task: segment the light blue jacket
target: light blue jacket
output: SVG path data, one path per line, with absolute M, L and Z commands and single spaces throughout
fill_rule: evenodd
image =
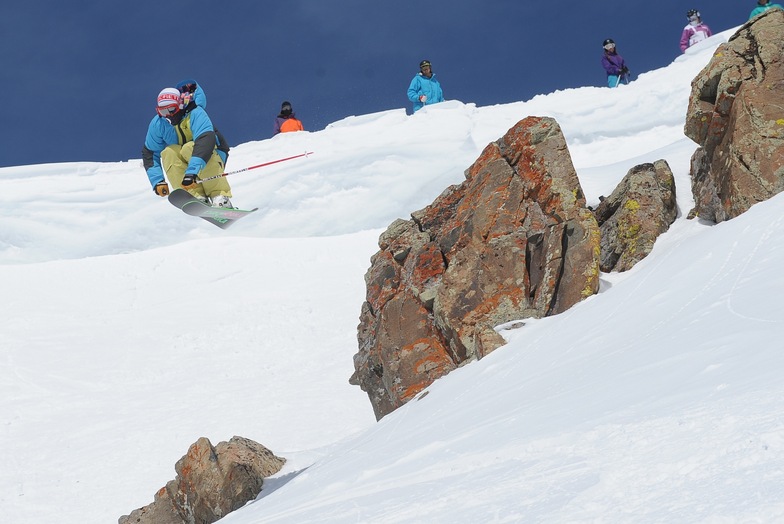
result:
M 407 94 L 409 100 L 413 102 L 413 111 L 415 112 L 424 106 L 444 101 L 443 94 L 440 84 L 436 78 L 436 74 L 432 74 L 430 78 L 426 77 L 419 72 L 412 80 L 408 89 Z M 427 98 L 424 104 L 418 98 L 424 94 Z
M 775 3 L 773 4 L 769 4 L 765 6 L 759 6 L 754 9 L 749 16 L 749 20 L 762 13 L 769 9 L 774 8 L 784 9 L 780 4 Z
M 164 181 L 164 176 L 160 161 L 160 154 L 167 146 L 177 144 L 182 145 L 190 141 L 194 141 L 194 150 L 186 170 L 186 174 L 198 174 L 206 165 L 215 150 L 216 142 L 214 127 L 204 108 L 197 106 L 190 110 L 177 125 L 170 124 L 168 120 L 157 115 L 153 117 L 149 125 L 144 145 L 145 149 L 152 153 L 151 165 L 145 165 L 148 178 L 153 187 L 160 182 Z M 225 158 L 222 151 L 217 151 L 225 163 Z

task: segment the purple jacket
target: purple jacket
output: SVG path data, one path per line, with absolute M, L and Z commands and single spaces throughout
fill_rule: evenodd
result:
M 603 66 L 608 76 L 612 75 L 616 76 L 620 75 L 622 69 L 626 66 L 623 57 L 615 52 L 609 52 L 605 51 L 601 60 Z
M 693 45 L 713 35 L 709 27 L 701 22 L 696 25 L 687 24 L 682 33 L 680 41 L 680 48 L 682 52 Z

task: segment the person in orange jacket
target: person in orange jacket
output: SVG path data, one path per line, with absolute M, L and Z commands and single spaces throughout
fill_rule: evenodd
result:
M 296 118 L 295 114 L 292 110 L 291 102 L 285 101 L 282 104 L 280 114 L 275 118 L 273 136 L 283 132 L 304 131 L 304 128 L 302 122 Z

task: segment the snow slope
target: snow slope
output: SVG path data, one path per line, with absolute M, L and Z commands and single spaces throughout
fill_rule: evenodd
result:
M 235 205 L 263 208 L 225 232 L 180 212 L 152 194 L 139 161 L 34 165 L 0 169 L 0 284 L 0 515 L 12 523 L 106 523 L 152 501 L 155 491 L 175 476 L 173 465 L 199 436 L 218 442 L 237 434 L 260 442 L 289 461 L 253 503 L 221 520 L 229 524 L 328 522 L 772 522 L 784 520 L 783 318 L 784 199 L 779 195 L 732 221 L 715 226 L 683 218 L 692 205 L 687 165 L 696 145 L 681 134 L 691 80 L 731 30 L 707 40 L 663 69 L 646 73 L 628 87 L 567 89 L 514 104 L 480 107 L 451 100 L 406 117 L 404 109 L 344 119 L 317 133 L 288 134 L 234 147 L 227 169 L 234 170 L 310 150 L 313 155 L 231 177 Z M 446 186 L 463 181 L 463 172 L 489 143 L 526 115 L 554 116 L 562 127 L 589 204 L 611 191 L 634 164 L 666 158 L 676 177 L 680 216 L 643 262 L 625 274 L 603 274 L 601 292 L 559 316 L 526 322 L 522 328 L 503 331 L 509 344 L 437 381 L 419 398 L 376 423 L 366 394 L 349 384 L 366 269 L 381 231 L 393 220 L 428 205 Z

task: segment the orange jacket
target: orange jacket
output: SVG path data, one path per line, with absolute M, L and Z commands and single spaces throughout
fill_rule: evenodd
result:
M 297 119 L 292 117 L 292 118 L 287 119 L 281 124 L 280 131 L 284 132 L 303 131 L 304 129 L 302 122 Z
M 283 132 L 304 131 L 303 123 L 297 119 L 293 116 L 285 118 L 278 116 L 275 123 L 273 135 Z

